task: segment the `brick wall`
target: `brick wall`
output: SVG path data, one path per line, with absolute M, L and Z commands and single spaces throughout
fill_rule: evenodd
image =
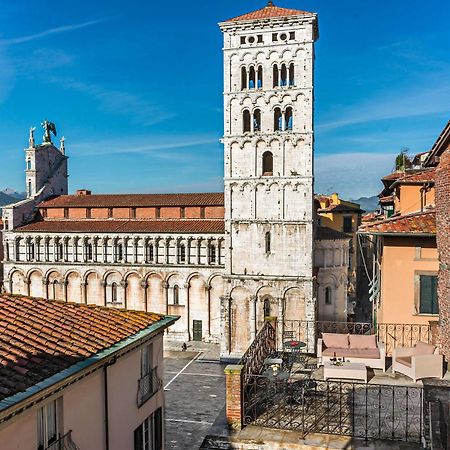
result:
M 436 207 L 437 229 L 437 242 L 440 261 L 440 265 L 438 287 L 438 293 L 440 313 L 440 341 L 442 351 L 447 361 L 450 362 L 450 149 L 448 148 L 442 155 L 439 165 L 436 172 Z

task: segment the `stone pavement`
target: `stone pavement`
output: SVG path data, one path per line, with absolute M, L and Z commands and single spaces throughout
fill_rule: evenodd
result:
M 166 345 L 164 362 L 165 366 L 164 377 L 166 411 L 165 416 L 166 449 L 198 449 L 222 410 L 224 409 L 225 401 L 224 365 L 218 362 L 218 346 L 202 343 L 187 343 L 189 349 L 185 352 L 181 352 L 181 345 L 178 341 L 175 345 Z

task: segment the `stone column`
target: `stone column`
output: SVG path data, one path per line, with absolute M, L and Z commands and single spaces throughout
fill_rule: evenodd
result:
M 140 285 L 144 292 L 144 307 L 146 312 L 148 312 L 148 295 L 147 291 L 148 287 L 148 284 L 146 280 L 142 280 L 140 283 Z
M 244 421 L 243 394 L 243 365 L 229 365 L 224 369 L 226 380 L 226 416 L 228 425 L 232 428 L 236 430 L 242 429 Z
M 66 301 L 67 303 L 67 291 L 68 281 L 66 280 L 62 280 L 61 285 L 62 283 L 63 297 L 63 301 Z
M 49 280 L 45 278 L 43 278 L 42 281 L 43 286 L 43 290 L 44 298 L 48 299 L 49 297 L 48 288 L 49 284 Z
M 81 288 L 81 302 L 86 304 L 87 302 L 87 288 L 86 290 L 87 283 L 84 281 L 83 280 L 80 284 Z
M 225 295 L 220 297 L 220 305 L 221 303 L 220 314 L 221 334 L 220 338 L 221 356 L 227 356 L 231 351 L 231 333 L 230 314 L 231 316 L 230 307 L 230 295 Z
M 201 263 L 201 246 L 202 240 L 203 239 L 199 238 L 197 240 L 197 264 L 200 265 Z
M 278 313 L 277 324 L 276 328 L 277 332 L 276 336 L 278 348 L 282 348 L 283 342 L 284 322 L 285 318 L 284 307 L 284 300 L 281 296 L 277 299 L 278 301 Z
M 103 305 L 106 306 L 107 306 L 107 298 L 106 294 L 107 282 L 105 280 L 101 280 L 101 284 L 103 293 Z
M 120 285 L 122 289 L 123 297 L 123 301 L 124 307 L 126 310 L 127 306 L 127 289 L 126 291 L 127 285 L 128 283 L 124 280 L 123 279 L 120 283 Z

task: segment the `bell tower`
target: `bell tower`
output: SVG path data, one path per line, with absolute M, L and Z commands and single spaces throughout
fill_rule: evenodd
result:
M 314 43 L 318 37 L 318 21 L 315 13 L 277 7 L 270 0 L 265 8 L 220 23 L 224 38 L 224 90 L 225 222 L 227 253 L 225 273 L 228 289 L 223 301 L 223 342 L 222 355 L 237 355 L 243 352 L 254 337 L 267 315 L 276 316 L 281 326 L 283 320 L 314 318 L 315 304 L 313 297 L 313 117 Z

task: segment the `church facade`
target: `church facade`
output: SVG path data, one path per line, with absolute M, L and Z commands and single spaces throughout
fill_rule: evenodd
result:
M 321 316 L 346 321 L 347 267 L 349 244 L 347 236 L 317 226 L 313 185 L 314 127 L 314 43 L 318 36 L 317 14 L 276 7 L 270 1 L 266 8 L 220 23 L 224 38 L 224 193 L 94 195 L 84 189 L 67 196 L 67 160 L 63 141 L 58 149 L 51 141 L 52 124 L 45 122 L 44 143 L 36 145 L 32 129 L 26 155 L 27 199 L 4 208 L 5 288 L 8 292 L 62 300 L 180 315 L 181 319 L 170 330 L 168 337 L 182 341 L 194 339 L 221 343 L 222 357 L 237 357 L 245 351 L 268 315 L 277 317 L 280 336 L 287 321 L 314 320 Z

